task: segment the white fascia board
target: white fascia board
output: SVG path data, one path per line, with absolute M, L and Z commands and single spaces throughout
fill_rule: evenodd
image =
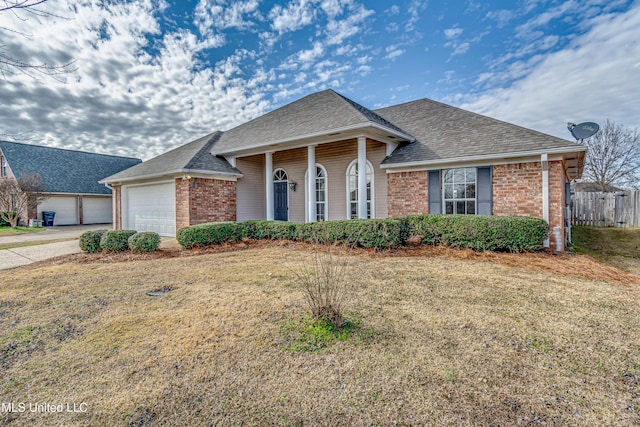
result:
M 51 196 L 82 196 L 101 197 L 110 198 L 112 194 L 92 193 L 79 193 L 59 192 L 43 192 L 38 194 L 43 194 Z
M 392 142 L 399 142 L 404 140 L 414 142 L 415 138 L 411 136 L 376 123 L 370 122 L 364 122 L 358 124 L 335 128 L 313 133 L 306 134 L 280 140 L 260 143 L 240 148 L 220 151 L 212 151 L 213 155 L 236 157 L 244 157 L 257 154 L 263 154 L 269 151 L 274 152 L 283 150 L 287 150 L 327 143 L 335 142 L 356 137 L 356 135 L 350 135 L 345 138 L 344 135 L 331 135 L 334 134 L 342 134 L 348 132 L 359 131 L 363 131 L 369 128 L 373 128 L 398 138 Z M 284 145 L 279 149 L 277 145 Z M 215 144 L 213 148 L 215 150 Z
M 527 158 L 536 157 L 538 162 L 542 154 L 546 154 L 550 155 L 549 160 L 558 160 L 562 159 L 562 154 L 572 153 L 586 151 L 586 147 L 576 147 L 573 149 L 561 148 L 536 150 L 520 152 L 494 154 L 441 159 L 424 161 L 396 163 L 390 164 L 383 164 L 379 167 L 383 169 L 406 168 L 411 168 L 415 170 L 422 169 L 429 169 L 436 166 L 457 164 L 478 163 L 486 163 L 497 164 L 496 161 L 502 161 L 502 163 L 513 163 L 513 160 L 521 158 L 528 160 Z
M 208 178 L 216 179 L 216 178 L 229 180 L 231 178 L 239 178 L 243 177 L 243 174 L 235 173 L 215 172 L 203 170 L 184 169 L 151 174 L 135 176 L 136 177 L 129 177 L 113 180 L 105 179 L 98 182 L 102 184 L 107 183 L 111 184 L 150 179 L 157 178 L 164 178 L 173 176 L 176 177 L 182 174 L 188 174 L 193 175 L 195 174 L 204 175 Z

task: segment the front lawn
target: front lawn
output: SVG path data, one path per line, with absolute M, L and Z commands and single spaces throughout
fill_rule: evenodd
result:
M 46 228 L 24 227 L 20 227 L 12 228 L 8 226 L 0 226 L 0 236 L 4 236 L 21 234 L 35 232 L 44 231 Z
M 307 346 L 304 296 L 295 276 L 312 254 L 305 248 L 275 245 L 239 251 L 170 258 L 136 257 L 116 263 L 92 263 L 89 255 L 72 257 L 73 262 L 15 269 L 0 284 L 0 393 L 3 402 L 25 403 L 26 412 L 0 412 L 0 420 L 12 425 L 543 425 L 631 425 L 640 422 L 640 287 L 632 284 L 618 284 L 559 275 L 528 267 L 512 267 L 470 256 L 468 260 L 446 256 L 339 256 L 349 267 L 348 277 L 354 286 L 347 314 L 356 330 L 320 346 Z M 75 406 L 79 412 L 29 412 L 29 404 L 45 403 Z M 568 262 L 592 262 L 579 256 L 567 257 Z M 171 289 L 160 296 L 146 296 L 149 291 Z M 546 266 L 561 258 L 546 255 Z
M 640 228 L 589 227 L 583 226 L 573 226 L 572 231 L 573 249 L 576 253 L 589 255 L 600 261 L 617 267 L 623 270 L 640 276 Z

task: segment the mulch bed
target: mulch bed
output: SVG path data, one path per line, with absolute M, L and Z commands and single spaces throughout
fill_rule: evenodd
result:
M 615 267 L 601 263 L 593 258 L 585 255 L 577 255 L 569 253 L 555 254 L 550 252 L 522 253 L 478 252 L 468 249 L 461 249 L 444 246 L 432 246 L 413 245 L 385 251 L 359 248 L 335 247 L 340 253 L 359 256 L 374 257 L 441 257 L 489 262 L 510 267 L 516 267 L 551 273 L 555 275 L 602 281 L 617 285 L 628 286 L 640 285 L 640 277 L 623 271 Z M 281 247 L 303 251 L 327 251 L 327 246 L 300 242 L 259 240 L 244 239 L 240 242 L 207 247 L 198 247 L 191 249 L 184 249 L 174 241 L 164 242 L 158 251 L 149 253 L 135 253 L 129 252 L 113 253 L 77 254 L 59 257 L 34 264 L 56 264 L 69 262 L 82 264 L 138 261 L 185 257 L 242 250 Z

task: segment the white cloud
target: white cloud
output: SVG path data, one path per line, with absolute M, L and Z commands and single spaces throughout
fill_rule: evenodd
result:
M 223 130 L 255 117 L 267 108 L 261 88 L 268 74 L 259 72 L 244 78 L 239 63 L 251 58 L 251 52 L 239 50 L 227 58 L 210 67 L 204 67 L 198 55 L 209 45 L 208 39 L 200 39 L 185 29 L 166 33 L 160 38 L 157 15 L 160 11 L 154 2 L 144 1 L 110 4 L 106 7 L 97 2 L 76 3 L 72 13 L 56 2 L 46 3 L 47 10 L 72 19 L 44 19 L 33 17 L 26 21 L 17 21 L 25 31 L 33 35 L 27 41 L 16 36 L 6 45 L 9 52 L 24 52 L 52 63 L 72 52 L 78 69 L 75 74 L 67 76 L 67 85 L 51 79 L 37 80 L 19 74 L 0 80 L 0 133 L 14 134 L 33 129 L 33 142 L 69 148 L 116 154 L 140 156 L 146 159 L 217 129 Z M 148 42 L 155 36 L 153 46 Z
M 288 32 L 295 31 L 304 27 L 312 23 L 315 16 L 314 2 L 307 0 L 292 0 L 286 7 L 276 4 L 270 11 L 268 16 L 272 21 L 271 28 L 281 34 Z
M 632 83 L 637 81 L 640 70 L 640 44 L 637 37 L 637 30 L 640 26 L 640 5 L 637 4 L 625 13 L 602 15 L 592 19 L 589 32 L 575 38 L 565 49 L 535 59 L 532 65 L 522 64 L 520 78 L 507 87 L 493 89 L 474 97 L 465 97 L 464 108 L 544 131 L 565 138 L 569 137 L 564 126 L 566 121 L 603 121 L 606 117 L 633 127 L 640 127 L 640 111 L 637 101 L 640 97 L 640 87 Z
M 388 50 L 387 49 L 388 53 L 385 57 L 387 59 L 391 60 L 395 60 L 398 56 L 402 55 L 405 51 L 404 49 L 395 49 L 390 51 Z
M 443 32 L 445 36 L 446 39 L 450 40 L 458 38 L 463 32 L 463 29 L 456 27 L 452 27 L 454 28 L 449 28 L 444 30 Z
M 236 28 L 245 30 L 254 27 L 253 19 L 261 19 L 258 9 L 259 4 L 259 0 L 233 1 L 229 2 L 226 0 L 200 0 L 197 5 L 194 12 L 195 18 L 195 24 L 202 35 L 209 35 L 213 34 L 213 30 L 223 30 L 229 28 Z
M 341 44 L 345 41 L 344 40 L 359 33 L 362 29 L 360 25 L 362 23 L 370 16 L 375 13 L 371 10 L 367 10 L 363 5 L 358 5 L 345 20 L 329 20 L 326 28 L 327 38 L 326 42 L 330 45 Z

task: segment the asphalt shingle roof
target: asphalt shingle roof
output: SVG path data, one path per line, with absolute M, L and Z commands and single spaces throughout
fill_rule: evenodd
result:
M 551 149 L 582 150 L 582 146 L 576 143 L 468 111 L 427 99 L 423 99 L 375 110 L 379 115 L 400 127 L 417 139 L 414 143 L 400 145 L 382 164 L 393 164 L 443 160 L 467 157 L 504 154 Z
M 100 154 L 5 141 L 0 141 L 0 148 L 11 170 L 16 178 L 35 173 L 39 173 L 43 180 L 47 192 L 79 194 L 111 194 L 111 190 L 98 182 L 108 176 L 140 163 L 141 159 Z
M 222 154 L 240 149 L 253 147 L 266 146 L 278 141 L 292 139 L 306 135 L 325 133 L 335 129 L 372 123 L 384 126 L 400 132 L 402 130 L 374 112 L 346 98 L 331 89 L 311 94 L 223 133 L 219 140 L 213 147 L 213 153 Z
M 201 171 L 223 173 L 240 176 L 241 172 L 237 169 L 233 167 L 223 158 L 211 154 L 211 148 L 221 136 L 222 132 L 217 131 L 174 149 L 168 152 L 146 161 L 121 172 L 115 174 L 104 179 L 105 182 L 114 182 L 142 177 L 151 177 L 169 173 L 173 173 L 181 171 Z

